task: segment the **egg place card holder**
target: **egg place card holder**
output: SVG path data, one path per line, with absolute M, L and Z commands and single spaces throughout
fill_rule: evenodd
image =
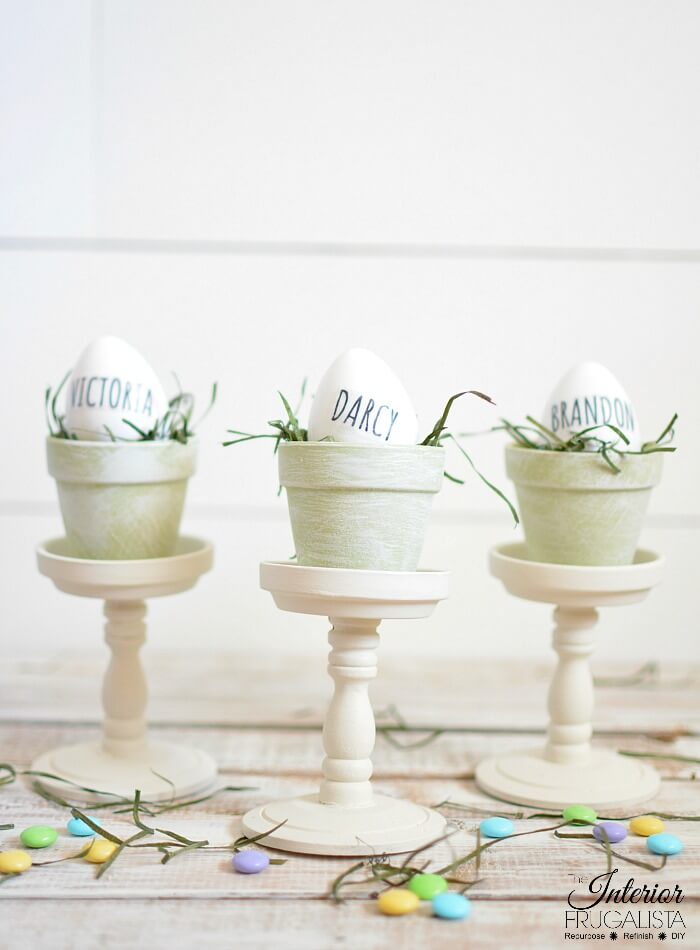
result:
M 214 758 L 198 749 L 148 738 L 145 716 L 148 686 L 138 653 L 146 638 L 146 600 L 155 597 L 169 596 L 190 589 L 213 564 L 212 545 L 196 538 L 180 537 L 173 556 L 125 560 L 101 560 L 73 557 L 67 539 L 50 540 L 37 549 L 38 570 L 66 594 L 104 600 L 104 635 L 111 654 L 102 689 L 103 723 L 101 740 L 60 747 L 41 754 L 32 764 L 31 770 L 43 773 L 41 783 L 59 794 L 81 799 L 95 799 L 95 791 L 130 800 L 138 788 L 145 801 L 160 801 L 209 789 L 218 775 Z

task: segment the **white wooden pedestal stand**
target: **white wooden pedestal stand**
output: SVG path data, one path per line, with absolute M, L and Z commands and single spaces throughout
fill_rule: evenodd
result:
M 548 706 L 550 718 L 545 748 L 529 752 L 508 754 L 479 763 L 476 772 L 477 783 L 486 792 L 500 799 L 527 805 L 558 808 L 580 803 L 599 808 L 611 808 L 642 802 L 656 795 L 660 784 L 659 776 L 649 765 L 606 749 L 591 747 L 594 688 L 588 660 L 594 649 L 594 628 L 598 618 L 597 607 L 625 605 L 641 601 L 661 579 L 663 559 L 651 551 L 639 550 L 632 565 L 603 567 L 558 565 L 527 561 L 525 544 L 508 544 L 491 549 L 490 569 L 512 595 L 525 599 L 555 604 L 553 646 L 559 659 L 549 690 Z
M 252 809 L 243 817 L 243 827 L 247 835 L 266 833 L 281 822 L 286 823 L 265 840 L 270 846 L 288 851 L 324 855 L 353 855 L 394 854 L 413 850 L 441 835 L 446 820 L 438 813 L 422 805 L 374 793 L 371 784 L 372 765 L 371 756 L 375 740 L 375 722 L 367 685 L 377 675 L 378 626 L 382 619 L 426 618 L 448 593 L 448 574 L 444 572 L 390 572 L 303 567 L 287 563 L 266 562 L 261 565 L 261 586 L 271 592 L 278 608 L 287 611 L 328 616 L 332 627 L 328 637 L 331 647 L 328 669 L 336 687 L 323 728 L 324 757 L 322 765 L 323 778 L 319 791 L 294 799 L 274 802 Z
M 64 539 L 51 540 L 37 549 L 38 568 L 61 590 L 72 595 L 104 599 L 105 639 L 112 652 L 102 689 L 104 716 L 102 741 L 57 748 L 40 756 L 32 763 L 31 769 L 47 772 L 81 786 L 129 798 L 140 788 L 144 800 L 156 801 L 200 791 L 210 786 L 217 775 L 216 763 L 209 755 L 194 748 L 148 739 L 145 717 L 147 684 L 138 653 L 146 637 L 146 599 L 180 592 L 191 588 L 212 565 L 213 553 L 210 544 L 194 538 L 180 538 L 175 555 L 164 558 L 137 560 L 92 560 L 70 557 Z M 63 782 L 42 778 L 41 782 L 53 790 L 73 798 L 87 799 L 95 796 L 70 787 Z

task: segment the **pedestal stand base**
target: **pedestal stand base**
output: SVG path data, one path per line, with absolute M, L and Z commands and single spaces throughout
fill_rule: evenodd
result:
M 89 742 L 55 749 L 40 756 L 32 763 L 31 770 L 47 772 L 71 783 L 114 795 L 131 799 L 138 788 L 144 800 L 157 801 L 198 793 L 211 786 L 217 775 L 216 763 L 209 755 L 195 748 L 164 742 L 150 742 L 145 756 L 139 759 L 122 758 L 106 753 L 99 742 Z M 46 778 L 39 778 L 41 784 L 69 799 L 94 800 L 97 796 L 64 783 Z
M 660 778 L 652 768 L 636 759 L 625 757 L 606 749 L 592 748 L 590 762 L 585 765 L 568 765 L 548 761 L 541 750 L 508 754 L 481 762 L 476 769 L 476 780 L 482 790 L 502 800 L 528 806 L 562 808 L 572 804 L 583 803 L 601 809 L 615 808 L 640 803 L 656 795 L 660 786 Z
M 664 561 L 652 551 L 638 549 L 632 564 L 620 566 L 562 565 L 530 561 L 524 543 L 497 546 L 490 553 L 490 572 L 502 581 L 508 592 L 523 599 L 555 605 L 552 643 L 558 660 L 548 693 L 549 723 L 545 748 L 531 752 L 505 754 L 478 764 L 475 780 L 481 789 L 497 798 L 530 806 L 559 809 L 578 802 L 602 810 L 640 803 L 653 797 L 660 788 L 660 776 L 647 764 L 591 745 L 594 685 L 589 662 L 595 643 L 593 632 L 598 618 L 598 607 L 619 606 L 640 602 L 660 580 Z
M 368 684 L 377 674 L 378 629 L 381 619 L 417 619 L 429 616 L 436 604 L 448 595 L 448 574 L 428 571 L 407 572 L 359 570 L 311 567 L 279 562 L 264 562 L 261 566 L 261 586 L 271 592 L 279 609 L 331 618 L 329 672 L 336 686 L 323 727 L 324 758 L 322 764 L 323 781 L 320 792 L 256 807 L 243 816 L 243 828 L 248 836 L 266 834 L 265 844 L 287 851 L 318 855 L 365 856 L 401 853 L 418 849 L 442 835 L 446 822 L 440 814 L 423 806 L 373 793 L 370 782 L 375 731 L 374 715 L 368 695 Z M 282 821 L 282 827 L 270 833 Z
M 267 832 L 276 825 L 286 820 L 285 824 L 264 840 L 266 845 L 284 850 L 310 854 L 344 856 L 364 856 L 410 852 L 443 834 L 446 823 L 444 817 L 427 807 L 375 793 L 371 806 L 349 808 L 320 803 L 318 792 L 297 798 L 270 803 L 251 810 L 243 817 L 243 830 L 250 836 Z
M 104 600 L 105 640 L 112 653 L 103 686 L 104 725 L 102 741 L 63 747 L 44 753 L 33 762 L 32 770 L 46 772 L 80 786 L 131 799 L 138 788 L 145 800 L 158 801 L 202 791 L 214 782 L 218 771 L 210 755 L 193 748 L 148 740 L 145 712 L 147 699 L 146 676 L 139 659 L 139 650 L 146 638 L 146 599 L 170 595 L 189 590 L 212 566 L 213 554 L 211 544 L 196 538 L 180 537 L 174 555 L 161 558 L 105 561 L 73 557 L 66 539 L 53 539 L 37 549 L 37 559 L 40 572 L 50 578 L 59 589 L 73 595 Z M 40 782 L 66 798 L 95 799 L 95 792 L 83 792 L 64 782 L 42 777 Z

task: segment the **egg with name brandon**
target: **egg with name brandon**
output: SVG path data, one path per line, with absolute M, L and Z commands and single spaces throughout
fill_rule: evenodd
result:
M 137 350 L 120 338 L 106 335 L 90 343 L 80 356 L 66 385 L 64 426 L 70 435 L 83 441 L 110 441 L 110 432 L 117 438 L 134 440 L 139 438 L 138 432 L 123 420 L 128 420 L 141 431 L 148 432 L 168 411 L 168 401 L 158 376 Z
M 608 441 L 616 441 L 621 449 L 638 450 L 641 444 L 638 422 L 635 410 L 627 394 L 615 376 L 602 364 L 591 361 L 579 363 L 568 371 L 554 389 L 547 403 L 541 422 L 564 442 L 574 433 L 597 426 L 589 435 Z M 626 446 L 611 426 L 620 430 L 630 442 Z
M 408 445 L 416 443 L 418 436 L 418 420 L 410 398 L 396 375 L 382 359 L 372 352 L 361 348 L 353 348 L 340 355 L 331 365 L 322 378 L 315 394 L 309 415 L 308 434 L 309 441 L 320 441 L 327 439 L 337 442 L 382 445 Z

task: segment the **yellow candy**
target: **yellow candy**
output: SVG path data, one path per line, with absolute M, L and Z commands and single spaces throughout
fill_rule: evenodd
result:
M 646 816 L 639 816 L 632 819 L 629 824 L 629 828 L 632 833 L 641 836 L 646 837 L 663 832 L 665 825 L 658 817 L 648 815 Z
M 112 855 L 119 845 L 106 839 L 96 839 L 84 857 L 89 863 L 101 864 L 106 862 Z
M 32 864 L 32 860 L 29 854 L 22 850 L 9 850 L 4 852 L 0 852 L 0 874 L 13 874 L 22 873 L 28 869 Z
M 383 892 L 379 895 L 378 902 L 379 909 L 383 914 L 395 916 L 403 915 L 411 913 L 417 909 L 420 904 L 420 900 L 417 895 L 406 889 L 394 888 Z

